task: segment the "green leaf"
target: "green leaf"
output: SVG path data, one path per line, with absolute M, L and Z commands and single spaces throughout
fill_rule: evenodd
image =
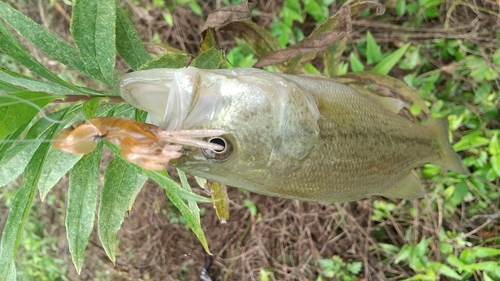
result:
M 17 178 L 19 174 L 23 171 L 42 141 L 53 139 L 49 134 L 50 130 L 54 127 L 61 128 L 62 124 L 56 124 L 49 120 L 44 118 L 42 118 L 35 123 L 29 130 L 25 138 L 14 146 L 9 148 L 5 153 L 0 162 L 0 186 L 3 186 Z M 48 115 L 51 119 L 56 119 L 58 120 L 64 117 L 72 119 L 81 108 L 80 106 L 76 106 L 68 110 L 67 115 L 65 109 Z
M 76 0 L 72 10 L 71 24 L 70 29 L 75 43 L 84 62 L 88 74 L 94 78 L 102 81 L 111 86 L 115 86 L 115 82 L 113 77 L 116 55 L 116 40 L 115 31 L 116 21 L 115 0 Z
M 0 22 L 0 51 L 6 54 L 18 63 L 24 66 L 31 71 L 36 74 L 48 80 L 61 85 L 64 85 L 69 88 L 73 87 L 67 83 L 54 74 L 50 71 L 33 57 L 15 38 L 9 30 L 1 20 Z
M 500 249 L 484 247 L 475 247 L 473 250 L 476 257 L 479 258 L 485 258 L 489 257 L 496 256 L 500 255 Z
M 392 68 L 397 64 L 406 52 L 410 46 L 412 44 L 408 43 L 404 45 L 404 46 L 393 52 L 388 56 L 378 63 L 372 70 L 372 72 L 378 73 L 380 74 L 387 75 Z
M 98 231 L 101 242 L 108 256 L 114 263 L 115 259 L 116 235 L 123 221 L 126 212 L 140 190 L 147 178 L 136 172 L 132 165 L 116 156 L 109 164 L 105 172 L 98 215 Z
M 166 52 L 160 57 L 148 62 L 140 67 L 140 70 L 144 70 L 158 68 L 174 68 L 174 69 L 186 67 L 188 64 L 188 55 L 184 53 L 176 53 Z
M 68 153 L 61 151 L 52 147 L 49 151 L 46 157 L 45 164 L 41 174 L 38 188 L 39 190 L 41 200 L 44 201 L 46 196 L 51 189 L 78 161 L 82 156 Z
M 4 95 L 0 94 L 0 139 L 3 139 L 7 135 L 17 130 L 22 125 L 31 121 L 37 113 L 50 102 L 56 99 L 63 98 L 60 96 L 50 95 L 45 93 L 33 92 L 23 92 L 14 94 Z
M 132 69 L 137 70 L 143 65 L 147 63 L 151 59 L 149 54 L 144 46 L 142 41 L 133 25 L 130 21 L 127 15 L 116 1 L 116 48 L 118 53 L 129 65 Z
M 373 63 L 378 62 L 382 59 L 383 55 L 382 57 L 381 47 L 377 44 L 370 31 L 368 31 L 366 36 L 367 44 L 366 48 L 367 62 L 368 65 Z
M 382 243 L 377 243 L 377 244 L 383 251 L 389 255 L 393 255 L 399 252 L 400 248 L 397 246 L 392 244 Z
M 181 182 L 181 187 L 191 192 L 192 192 L 191 188 L 188 181 L 185 173 L 181 170 L 177 169 L 178 174 Z M 196 201 L 194 200 L 186 200 L 188 201 L 188 205 L 190 209 L 195 215 L 198 219 L 198 224 L 200 224 L 201 223 L 200 218 L 200 210 Z
M 40 92 L 44 92 L 62 95 L 77 94 L 81 94 L 80 92 L 59 84 L 49 81 L 44 81 L 15 73 L 4 69 L 0 69 L 0 80 L 4 82 L 8 83 L 12 85 L 20 86 L 28 90 Z
M 449 264 L 455 267 L 460 271 L 458 272 L 462 272 L 464 267 L 466 265 L 462 260 L 458 258 L 453 255 L 449 255 L 446 260 Z
M 96 208 L 98 193 L 99 176 L 102 144 L 99 144 L 97 148 L 91 153 L 82 157 L 80 161 L 75 165 L 69 179 L 68 201 L 65 225 L 66 225 L 68 243 L 73 262 L 79 274 L 84 263 L 84 253 L 89 241 L 90 234 L 94 226 L 94 220 Z
M 50 147 L 50 143 L 41 144 L 27 165 L 23 175 L 23 184 L 15 196 L 5 225 L 0 243 L 0 273 L 9 272 L 12 272 L 13 260 L 16 255 L 24 225 L 28 217 L 42 170 L 45 162 L 45 157 Z M 48 134 L 51 138 L 55 133 L 56 127 L 53 127 Z
M 99 107 L 100 103 L 103 102 L 109 101 L 109 98 L 107 97 L 99 97 L 91 99 L 84 103 L 83 108 L 84 114 L 86 119 L 91 119 L 96 117 L 96 112 Z
M 499 178 L 500 176 L 500 154 L 496 155 L 491 156 L 490 161 L 491 164 L 493 169 Z
M 411 245 L 405 244 L 401 249 L 395 259 L 394 263 L 397 264 L 401 261 L 405 260 L 409 257 L 411 252 L 413 252 L 413 249 L 409 246 Z
M 495 132 L 495 133 L 491 139 L 490 140 L 488 150 L 491 156 L 492 155 L 500 155 L 500 143 L 498 137 L 498 132 Z
M 397 1 L 396 2 L 396 6 L 395 8 L 397 16 L 401 17 L 402 16 L 406 13 L 406 0 L 399 0 Z
M 211 48 L 197 56 L 192 62 L 191 65 L 201 69 L 216 69 L 220 68 L 223 63 L 223 55 L 222 50 L 220 50 L 214 47 L 215 48 Z
M 10 83 L 5 82 L 0 80 L 0 92 L 11 93 L 13 93 L 25 91 L 25 89 L 24 88 L 17 85 L 14 85 Z
M 459 256 L 459 259 L 463 261 L 466 265 L 474 263 L 476 258 L 474 253 L 473 250 L 469 249 L 466 249 L 462 251 Z M 464 267 L 465 269 L 465 266 Z
M 483 136 L 481 131 L 474 131 L 464 136 L 457 142 L 453 145 L 453 147 L 455 151 L 460 151 L 472 148 L 477 147 L 483 146 L 489 144 L 490 140 L 486 138 Z
M 39 49 L 56 60 L 82 73 L 85 73 L 85 68 L 83 62 L 75 49 L 61 39 L 18 11 L 9 6 L 9 5 L 0 1 L 0 14 L 2 14 L 2 19 L 6 21 L 11 26 L 22 36 Z M 51 81 L 58 82 L 53 80 Z
M 154 171 L 148 170 L 136 165 L 131 165 L 137 172 L 146 176 L 152 179 L 162 186 L 163 188 L 168 189 L 174 189 L 183 199 L 188 200 L 194 200 L 194 201 L 211 203 L 212 201 L 210 198 L 204 197 L 187 190 L 183 188 L 177 183 L 169 177 L 165 171 Z M 109 142 L 105 142 L 108 147 L 114 152 L 116 156 L 122 158 L 120 148 L 117 146 Z
M 17 143 L 18 141 L 19 136 L 24 132 L 29 123 L 25 123 L 20 126 L 17 130 L 0 141 L 0 164 L 6 153 L 6 151 L 14 145 L 14 143 Z
M 468 271 L 477 271 L 475 270 L 490 271 L 497 267 L 497 262 L 495 261 L 486 261 L 484 262 L 480 262 L 468 265 L 467 265 L 463 268 Z
M 183 216 L 185 218 L 186 222 L 193 232 L 197 237 L 203 246 L 206 252 L 210 254 L 210 252 L 206 238 L 200 223 L 199 212 L 198 214 L 187 206 L 182 199 L 181 195 L 177 189 L 165 188 L 168 197 L 173 204 L 177 207 Z
M 364 66 L 363 64 L 356 55 L 352 52 L 351 51 L 350 57 L 350 61 L 351 67 L 354 73 L 355 72 L 364 71 Z
M 461 278 L 461 277 L 458 273 L 448 266 L 443 264 L 440 264 L 438 268 L 439 272 L 444 275 L 454 279 L 456 280 L 460 280 Z

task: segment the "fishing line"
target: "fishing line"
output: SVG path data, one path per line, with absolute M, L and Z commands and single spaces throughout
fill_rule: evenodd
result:
M 48 116 L 43 111 L 43 109 L 31 101 L 25 100 L 16 96 L 10 95 L 1 94 L 2 97 L 5 97 L 10 98 L 29 105 L 38 110 L 38 112 L 43 116 L 41 117 L 51 122 L 59 124 L 65 124 L 69 122 L 54 119 Z M 17 103 L 8 103 L 6 104 L 2 104 L 5 105 L 13 105 Z

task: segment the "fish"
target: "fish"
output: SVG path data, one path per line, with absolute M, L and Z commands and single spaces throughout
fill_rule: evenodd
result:
M 290 75 L 249 68 L 221 69 L 202 69 L 189 67 L 181 69 L 154 69 L 137 71 L 124 75 L 119 82 L 120 94 L 125 101 L 138 108 L 149 112 L 163 130 L 203 130 L 212 129 L 223 130 L 225 134 L 204 139 L 208 142 L 221 145 L 223 149 L 214 150 L 187 146 L 180 157 L 170 160 L 171 164 L 189 174 L 261 194 L 285 198 L 332 203 L 353 201 L 376 195 L 394 198 L 410 199 L 422 197 L 425 192 L 420 180 L 411 170 L 427 163 L 432 163 L 454 172 L 466 174 L 467 170 L 449 141 L 447 120 L 443 118 L 431 119 L 423 125 L 414 123 L 398 115 L 403 102 L 390 98 L 374 98 L 363 94 L 348 86 L 318 75 Z

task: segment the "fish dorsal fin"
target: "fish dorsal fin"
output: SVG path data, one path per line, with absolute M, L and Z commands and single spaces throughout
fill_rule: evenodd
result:
M 398 114 L 400 110 L 404 107 L 404 103 L 401 100 L 389 97 L 372 96 L 370 97 L 378 103 L 378 104 L 392 112 Z
M 419 179 L 418 179 L 411 173 L 409 173 L 400 178 L 394 185 L 394 186 L 387 190 L 381 193 L 380 195 L 391 198 L 410 199 L 423 197 L 425 193 L 425 190 L 422 185 Z

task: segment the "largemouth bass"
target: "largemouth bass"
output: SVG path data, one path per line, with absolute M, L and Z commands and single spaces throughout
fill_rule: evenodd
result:
M 419 180 L 411 173 L 412 169 L 427 163 L 433 163 L 458 173 L 468 172 L 449 142 L 447 122 L 444 118 L 432 119 L 424 125 L 416 124 L 396 114 L 401 107 L 393 98 L 371 98 L 358 92 L 350 87 L 319 76 L 272 73 L 257 69 L 238 69 L 206 70 L 189 67 L 182 69 L 153 69 L 126 74 L 120 81 L 121 96 L 135 107 L 148 111 L 159 119 L 161 128 L 167 130 L 224 130 L 227 134 L 205 140 L 225 147 L 220 150 L 214 150 L 186 147 L 181 158 L 171 160 L 172 164 L 190 174 L 262 194 L 294 199 L 330 202 L 343 202 L 356 200 L 373 195 L 379 195 L 396 198 L 414 198 L 423 196 L 425 192 Z

